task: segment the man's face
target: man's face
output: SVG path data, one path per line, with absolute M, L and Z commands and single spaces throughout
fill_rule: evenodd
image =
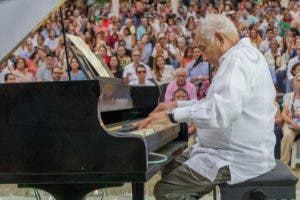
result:
M 47 68 L 50 69 L 54 66 L 54 58 L 50 56 L 47 56 L 45 59 L 45 63 Z
M 219 59 L 222 55 L 221 51 L 220 53 L 220 48 L 215 42 L 209 41 L 204 40 L 201 36 L 197 36 L 199 37 L 196 42 L 196 45 L 198 42 L 198 45 L 203 55 L 204 56 L 206 57 L 208 62 L 212 63 L 214 66 L 218 66 L 219 64 Z M 217 40 L 216 37 L 215 40 Z
M 59 68 L 57 67 L 53 69 L 52 75 L 53 81 L 60 81 L 62 76 L 62 70 Z
M 33 45 L 32 41 L 27 41 L 26 44 L 26 48 L 30 51 L 34 50 L 33 49 Z
M 136 72 L 137 75 L 139 79 L 140 79 L 144 80 L 146 77 L 146 69 L 142 67 L 137 67 Z
M 185 85 L 186 81 L 186 72 L 183 70 L 176 73 L 176 80 L 178 85 Z
M 274 35 L 273 31 L 271 30 L 270 29 L 267 33 L 267 37 L 269 40 L 273 39 Z
M 134 51 L 132 55 L 132 58 L 133 62 L 138 63 L 140 62 L 140 53 L 138 51 Z

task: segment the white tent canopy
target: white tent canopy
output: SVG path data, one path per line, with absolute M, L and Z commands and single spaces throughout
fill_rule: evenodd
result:
M 7 56 L 9 52 L 20 45 L 21 41 L 47 17 L 50 12 L 62 4 L 65 0 L 0 0 L 0 25 L 1 29 L 0 34 L 0 61 Z

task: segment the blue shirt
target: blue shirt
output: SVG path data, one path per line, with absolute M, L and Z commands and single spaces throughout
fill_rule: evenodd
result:
M 71 79 L 72 80 L 86 80 L 86 78 L 82 71 L 80 69 L 76 74 L 71 71 L 70 73 Z
M 191 80 L 191 78 L 196 77 L 202 77 L 209 76 L 209 63 L 207 62 L 201 62 L 195 66 L 194 65 L 196 61 L 194 60 L 190 62 L 189 62 L 186 67 L 185 69 L 186 71 L 188 80 Z

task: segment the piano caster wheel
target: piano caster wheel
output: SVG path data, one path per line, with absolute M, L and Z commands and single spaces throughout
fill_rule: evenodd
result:
M 252 190 L 251 196 L 251 200 L 266 200 L 267 199 L 265 193 L 261 190 L 254 190 L 253 192 Z

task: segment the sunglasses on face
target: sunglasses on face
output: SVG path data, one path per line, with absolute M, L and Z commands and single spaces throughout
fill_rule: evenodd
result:
M 139 74 L 145 73 L 144 74 L 147 72 L 144 70 L 142 71 L 137 71 L 138 75 Z

